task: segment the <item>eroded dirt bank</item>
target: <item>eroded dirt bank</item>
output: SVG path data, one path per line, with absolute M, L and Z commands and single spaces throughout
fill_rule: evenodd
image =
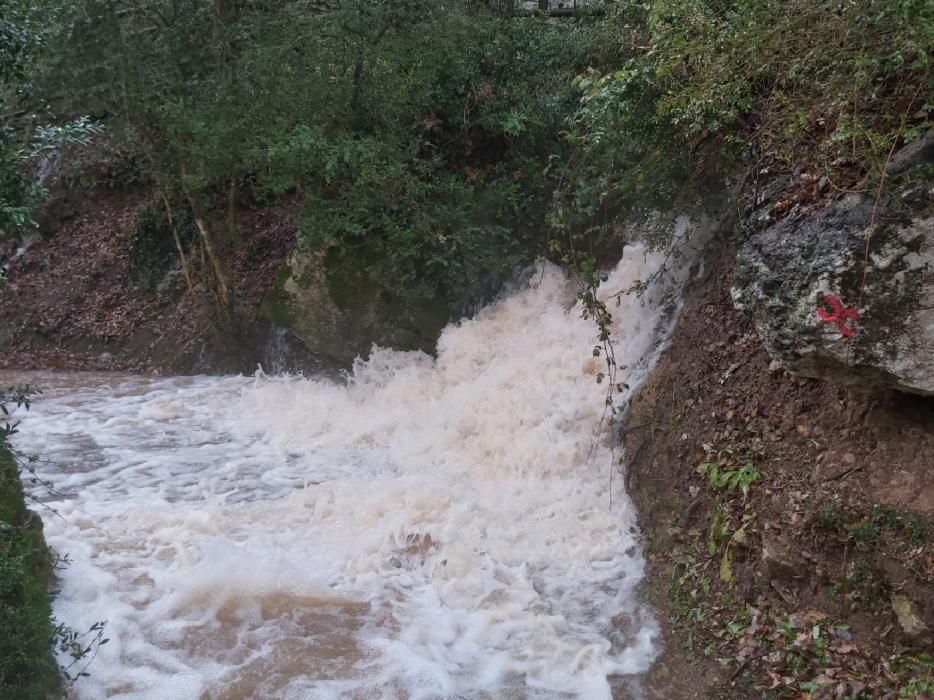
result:
M 9 263 L 8 282 L 0 286 L 0 368 L 158 371 L 163 372 L 250 372 L 263 360 L 269 324 L 260 315 L 260 305 L 291 246 L 295 231 L 296 200 L 286 199 L 266 207 L 242 206 L 238 214 L 238 227 L 242 242 L 231 262 L 230 275 L 235 287 L 239 337 L 225 339 L 212 329 L 175 266 L 152 284 L 141 284 L 131 272 L 131 243 L 139 213 L 152 199 L 141 193 L 80 192 L 67 194 L 65 219 L 53 232 L 36 240 L 28 249 Z
M 931 645 L 934 622 L 934 555 L 930 543 L 934 495 L 934 401 L 898 395 L 864 395 L 815 380 L 797 378 L 773 366 L 750 322 L 733 308 L 729 293 L 734 255 L 729 245 L 723 245 L 707 259 L 708 276 L 690 291 L 670 348 L 634 402 L 624 440 L 630 463 L 626 480 L 638 509 L 646 538 L 647 576 L 644 591 L 654 604 L 664 627 L 665 653 L 649 676 L 649 696 L 659 698 L 724 697 L 868 698 L 931 697 L 934 692 Z

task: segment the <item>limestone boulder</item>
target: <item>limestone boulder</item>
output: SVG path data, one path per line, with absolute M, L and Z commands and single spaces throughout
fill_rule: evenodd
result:
M 930 135 L 894 161 L 889 191 L 877 204 L 875 197 L 852 194 L 806 214 L 790 214 L 751 237 L 739 250 L 732 294 L 735 306 L 751 317 L 770 355 L 787 370 L 800 375 L 825 379 L 839 384 L 869 389 L 888 388 L 923 395 L 934 395 L 934 180 L 931 161 L 934 139 Z

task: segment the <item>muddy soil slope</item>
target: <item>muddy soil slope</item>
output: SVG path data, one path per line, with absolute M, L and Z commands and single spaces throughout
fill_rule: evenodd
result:
M 262 358 L 268 328 L 258 309 L 294 239 L 296 202 L 287 199 L 268 207 L 241 207 L 238 226 L 242 241 L 230 265 L 242 338 L 222 339 L 210 327 L 175 266 L 154 284 L 143 285 L 131 274 L 130 245 L 139 211 L 151 202 L 145 194 L 98 192 L 70 194 L 75 203 L 69 219 L 9 263 L 8 282 L 0 287 L 0 367 L 155 371 L 166 372 L 253 371 Z
M 898 395 L 865 395 L 816 380 L 793 377 L 772 364 L 750 322 L 733 308 L 730 296 L 734 252 L 726 242 L 709 258 L 707 279 L 690 292 L 669 350 L 632 405 L 625 442 L 630 461 L 626 480 L 639 510 L 647 542 L 648 574 L 645 589 L 663 619 L 666 652 L 650 676 L 651 698 L 724 697 L 881 698 L 934 696 L 932 633 L 934 629 L 934 527 L 934 401 Z

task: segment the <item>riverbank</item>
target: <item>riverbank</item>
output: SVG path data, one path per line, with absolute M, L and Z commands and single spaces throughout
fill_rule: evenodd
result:
M 154 282 L 141 279 L 133 255 L 138 246 L 140 213 L 153 203 L 151 193 L 96 190 L 64 190 L 56 193 L 45 210 L 55 213 L 56 225 L 8 263 L 8 281 L 0 287 L 0 368 L 70 370 L 125 371 L 166 374 L 253 372 L 259 364 L 288 361 L 299 349 L 270 347 L 273 341 L 280 343 L 259 308 L 292 244 L 295 233 L 296 199 L 287 197 L 267 206 L 242 206 L 237 215 L 242 243 L 231 266 L 231 279 L 237 287 L 238 335 L 226 338 L 217 333 L 176 267 L 159 271 Z M 304 368 L 304 357 L 295 357 L 294 368 Z
M 0 445 L 0 555 L 0 697 L 21 700 L 46 700 L 61 687 L 60 673 L 52 654 L 51 645 L 54 633 L 49 588 L 51 569 L 48 549 L 43 536 L 42 525 L 37 515 L 27 508 L 15 460 L 7 448 Z
M 606 510 L 606 461 L 593 456 L 594 433 L 603 413 L 604 387 L 594 381 L 590 320 L 566 312 L 575 292 L 561 272 L 552 266 L 476 317 L 446 329 L 437 363 L 419 354 L 379 350 L 343 385 L 294 377 L 156 377 L 72 374 L 10 379 L 43 385 L 45 393 L 25 418 L 18 448 L 44 454 L 43 475 L 62 491 L 46 524 L 50 544 L 73 557 L 56 600 L 56 614 L 78 630 L 106 618 L 109 644 L 96 659 L 75 695 L 90 700 L 133 692 L 151 697 L 197 697 L 207 692 L 236 697 L 318 696 L 333 689 L 341 696 L 382 697 L 385 693 L 525 697 L 531 687 L 543 695 L 605 697 L 607 669 L 618 669 L 632 679 L 652 661 L 652 621 L 634 595 L 642 570 L 629 502 L 619 498 Z M 616 354 L 621 364 L 646 367 L 671 319 L 669 298 L 659 285 L 646 299 L 622 296 L 619 327 L 629 329 Z M 623 290 L 657 270 L 663 258 L 633 247 L 607 282 L 610 290 Z
M 775 369 L 748 319 L 734 309 L 730 296 L 735 253 L 727 242 L 709 254 L 706 278 L 690 290 L 670 347 L 632 405 L 624 440 L 629 463 L 627 479 L 646 540 L 647 574 L 643 589 L 663 624 L 665 651 L 648 676 L 650 698 L 863 697 L 929 697 L 934 690 L 930 653 L 934 623 L 934 554 L 931 549 L 934 489 L 929 480 L 934 442 L 934 407 L 929 400 L 901 395 L 863 395 Z

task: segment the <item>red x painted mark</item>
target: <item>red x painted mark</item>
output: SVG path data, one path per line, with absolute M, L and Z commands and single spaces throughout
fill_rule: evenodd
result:
M 832 313 L 818 306 L 817 313 L 820 319 L 824 322 L 834 322 L 841 334 L 845 337 L 853 337 L 858 331 L 847 324 L 847 321 L 857 322 L 861 320 L 860 312 L 853 306 L 845 307 L 839 298 L 834 295 L 825 295 L 823 298 L 823 303 L 831 307 Z

